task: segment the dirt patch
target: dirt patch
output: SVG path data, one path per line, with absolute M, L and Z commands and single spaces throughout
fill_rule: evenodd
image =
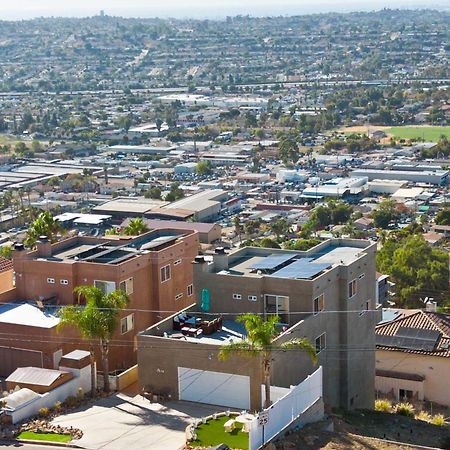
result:
M 348 133 L 362 133 L 367 134 L 368 130 L 372 133 L 376 131 L 383 131 L 387 130 L 391 128 L 390 126 L 380 126 L 370 125 L 368 126 L 362 125 L 360 126 L 344 127 L 338 130 L 339 132 Z
M 317 450 L 321 449 L 330 450 L 365 449 L 378 450 L 408 450 L 420 448 L 419 446 L 450 449 L 450 426 L 442 427 L 434 426 L 425 422 L 391 414 L 368 411 L 361 412 L 347 412 L 331 416 L 334 427 L 334 432 L 324 431 L 328 422 L 321 422 L 309 425 L 302 429 L 287 436 L 276 445 L 277 450 L 297 449 L 312 450 Z

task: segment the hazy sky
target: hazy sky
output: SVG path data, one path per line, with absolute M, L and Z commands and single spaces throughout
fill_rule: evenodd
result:
M 367 0 L 363 2 L 358 0 L 221 0 L 80 0 L 0 0 L 0 20 L 18 19 L 43 16 L 81 16 L 94 15 L 103 10 L 110 15 L 119 15 L 131 17 L 164 17 L 168 16 L 179 17 L 208 17 L 212 18 L 238 14 L 263 15 L 282 15 L 332 11 L 371 10 L 386 7 L 438 7 L 448 9 L 448 0 Z

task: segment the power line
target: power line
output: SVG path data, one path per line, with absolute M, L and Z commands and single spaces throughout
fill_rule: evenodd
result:
M 194 303 L 181 309 L 173 310 L 146 309 L 138 308 L 116 308 L 108 307 L 96 308 L 99 310 L 116 310 L 119 312 L 144 312 L 165 314 L 169 314 L 173 315 L 181 312 L 190 306 L 199 304 Z M 363 309 L 351 310 L 327 310 L 325 309 L 319 312 L 314 312 L 313 310 L 293 311 L 279 313 L 284 316 L 288 315 L 307 314 L 315 314 L 338 313 L 345 314 L 367 312 L 379 312 L 379 309 L 369 309 L 369 310 L 362 308 Z M 243 311 L 238 313 L 218 311 L 214 312 L 192 311 L 183 311 L 189 314 L 194 315 L 215 316 L 219 315 L 226 316 L 237 316 L 248 313 L 256 315 L 277 315 L 274 313 L 263 312 Z M 70 304 L 68 305 L 45 305 L 44 309 L 52 309 L 59 310 L 67 306 L 75 306 L 81 309 L 86 305 Z M 0 302 L 0 305 L 9 306 L 31 305 L 34 306 L 31 302 L 24 303 L 6 302 Z

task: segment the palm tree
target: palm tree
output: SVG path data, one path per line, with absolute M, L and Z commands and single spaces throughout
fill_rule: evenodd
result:
M 127 306 L 129 300 L 127 295 L 121 290 L 116 290 L 106 295 L 101 289 L 88 285 L 75 287 L 74 292 L 78 297 L 78 304 L 65 306 L 59 311 L 60 321 L 58 325 L 58 329 L 67 326 L 73 326 L 77 328 L 83 339 L 89 340 L 90 348 L 91 374 L 91 395 L 95 396 L 95 370 L 94 341 L 98 339 L 100 348 L 102 361 L 102 368 L 104 380 L 104 391 L 108 393 L 110 389 L 109 382 L 109 360 L 108 358 L 110 341 L 116 329 L 118 319 L 119 311 Z M 84 306 L 79 303 L 83 297 L 86 303 Z
M 144 222 L 142 218 L 135 218 L 130 220 L 128 224 L 125 228 L 124 230 L 124 234 L 130 236 L 137 236 L 149 231 L 148 227 Z
M 248 313 L 238 317 L 237 321 L 244 324 L 247 332 L 247 339 L 243 341 L 230 343 L 222 346 L 218 356 L 220 360 L 225 360 L 233 355 L 237 355 L 245 357 L 256 357 L 261 358 L 265 390 L 265 409 L 271 405 L 270 389 L 272 361 L 272 353 L 276 350 L 290 350 L 294 349 L 306 352 L 313 362 L 317 363 L 317 357 L 315 347 L 305 338 L 294 338 L 279 344 L 274 344 L 274 339 L 277 335 L 277 326 L 280 322 L 280 318 L 275 315 L 269 316 L 265 322 L 260 316 Z
M 30 247 L 34 247 L 37 240 L 42 236 L 46 236 L 51 242 L 55 241 L 58 233 L 64 233 L 64 230 L 60 226 L 58 222 L 54 220 L 52 214 L 47 211 L 40 213 L 38 217 L 31 223 L 27 231 L 27 237 L 25 243 Z
M 242 234 L 243 228 L 238 215 L 236 215 L 235 217 L 234 215 L 233 221 L 234 229 L 236 234 L 239 238 L 240 245 L 242 242 Z

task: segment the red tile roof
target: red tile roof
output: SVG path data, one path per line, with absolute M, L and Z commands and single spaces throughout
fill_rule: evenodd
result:
M 401 317 L 392 321 L 378 325 L 375 330 L 376 335 L 395 336 L 400 327 L 405 327 L 419 329 L 438 331 L 441 335 L 434 350 L 430 351 L 401 348 L 395 346 L 381 345 L 377 345 L 377 349 L 429 355 L 450 358 L 450 315 L 423 311 L 421 310 L 405 317 Z
M 0 273 L 13 269 L 13 264 L 12 260 L 10 260 L 1 256 L 0 257 Z

